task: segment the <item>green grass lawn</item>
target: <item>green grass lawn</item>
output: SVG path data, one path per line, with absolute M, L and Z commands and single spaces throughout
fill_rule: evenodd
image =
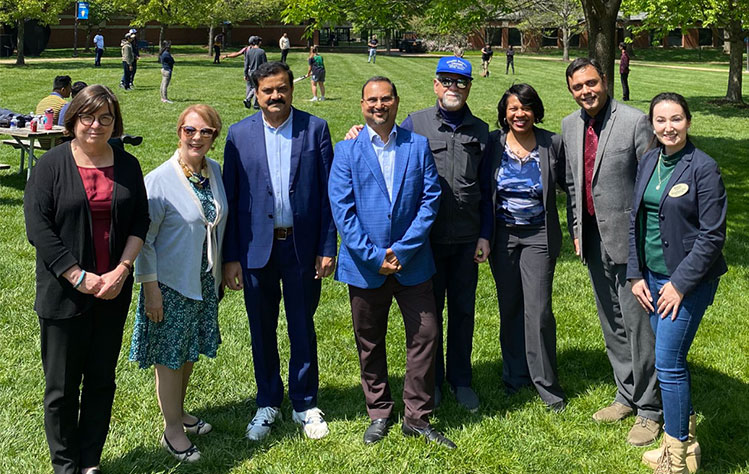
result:
M 244 428 L 253 415 L 255 390 L 248 325 L 241 294 L 229 294 L 219 309 L 223 342 L 217 358 L 197 363 L 186 407 L 215 425 L 212 434 L 193 439 L 204 455 L 198 466 L 179 465 L 158 446 L 162 423 L 154 392 L 153 373 L 127 361 L 133 318 L 128 321 L 117 375 L 118 385 L 109 437 L 104 451 L 103 468 L 105 473 L 306 473 L 311 472 L 648 473 L 638 460 L 645 449 L 628 446 L 625 441 L 631 422 L 603 426 L 591 421 L 591 413 L 612 401 L 615 389 L 585 268 L 575 259 L 568 238 L 556 269 L 554 309 L 557 319 L 560 381 L 570 400 L 563 414 L 549 413 L 535 392 L 527 390 L 508 398 L 502 389 L 497 297 L 487 264 L 481 266 L 474 343 L 474 385 L 483 403 L 476 414 L 465 413 L 448 393 L 432 422 L 458 444 L 458 450 L 449 451 L 401 436 L 397 428 L 379 445 L 365 447 L 360 438 L 368 425 L 345 285 L 327 279 L 316 318 L 319 345 L 320 385 L 319 403 L 330 425 L 331 435 L 320 441 L 305 440 L 291 420 L 288 400 L 282 405 L 284 419 L 264 442 L 254 443 L 244 439 Z M 719 161 L 729 196 L 728 238 L 725 253 L 731 269 L 721 282 L 714 305 L 708 310 L 690 354 L 698 431 L 705 473 L 749 473 L 749 329 L 746 306 L 749 287 L 749 111 L 712 105 L 710 101 L 725 94 L 726 73 L 634 67 L 630 77 L 632 105 L 646 111 L 650 97 L 667 89 L 685 94 L 694 112 L 691 133 L 695 143 Z M 120 59 L 108 57 L 97 70 L 90 57 L 39 62 L 23 67 L 0 65 L 0 106 L 28 113 L 49 90 L 55 74 L 70 74 L 74 80 L 110 85 L 120 98 L 127 133 L 145 136 L 142 146 L 130 149 L 147 173 L 171 156 L 177 143 L 176 118 L 187 105 L 203 101 L 218 108 L 226 127 L 248 115 L 242 104 L 244 93 L 240 58 L 213 65 L 208 55 L 187 55 L 177 47 L 169 106 L 159 102 L 160 71 L 153 55 L 141 58 L 133 92 L 117 88 L 121 74 Z M 9 147 L 0 147 L 0 161 L 13 167 L 0 175 L 0 471 L 11 473 L 50 473 L 49 458 L 43 430 L 43 377 L 40 360 L 38 322 L 34 310 L 34 251 L 25 238 L 22 205 L 25 178 L 16 174 L 20 155 Z M 394 80 L 401 96 L 399 122 L 410 112 L 434 104 L 431 78 L 438 58 L 400 58 L 378 55 L 376 65 L 367 64 L 365 54 L 325 54 L 328 102 L 310 104 L 309 82 L 296 85 L 295 106 L 328 120 L 334 141 L 340 140 L 352 124 L 361 122 L 359 102 L 361 85 L 370 75 L 386 75 Z M 515 75 L 503 75 L 504 61 L 494 61 L 490 78 L 475 77 L 469 103 L 473 112 L 496 128 L 496 105 L 503 91 L 514 82 L 528 82 L 538 89 L 547 109 L 543 126 L 558 133 L 561 119 L 577 108 L 564 83 L 565 62 L 532 60 L 518 55 Z M 403 327 L 398 310 L 393 309 L 388 341 L 392 387 L 398 415 L 403 413 L 401 394 L 405 359 Z M 289 63 L 298 77 L 306 72 L 306 54 L 292 53 Z M 288 360 L 288 340 L 283 320 L 278 330 L 283 361 Z M 221 161 L 224 132 L 211 156 Z

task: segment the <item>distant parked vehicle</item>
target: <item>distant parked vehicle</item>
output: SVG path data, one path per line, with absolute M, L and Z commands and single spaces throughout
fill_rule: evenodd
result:
M 427 51 L 421 39 L 411 39 L 409 38 L 401 40 L 399 47 L 399 52 L 412 53 L 422 53 Z

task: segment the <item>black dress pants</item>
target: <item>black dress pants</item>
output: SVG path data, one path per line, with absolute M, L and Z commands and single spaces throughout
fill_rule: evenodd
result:
M 437 345 L 435 361 L 435 385 L 441 388 L 447 372 L 447 381 L 454 387 L 471 385 L 472 379 L 471 358 L 475 316 L 475 300 L 478 277 L 478 266 L 473 260 L 476 246 L 475 242 L 457 244 L 441 244 L 431 243 L 436 267 L 436 274 L 432 277 L 438 327 Z M 443 311 L 445 307 L 445 297 L 447 297 L 447 347 L 445 356 L 443 348 Z
M 556 260 L 549 256 L 545 229 L 525 229 L 518 227 L 512 228 L 498 225 L 495 239 L 489 258 L 498 293 L 500 317 L 500 340 L 503 362 L 503 380 L 507 389 L 511 394 L 526 385 L 533 385 L 544 402 L 549 405 L 562 401 L 565 397 L 558 380 L 556 350 L 556 323 L 552 310 L 552 286 Z
M 116 299 L 108 301 L 100 300 L 85 314 L 68 319 L 39 319 L 41 332 L 41 353 L 46 385 L 44 399 L 44 412 L 45 430 L 54 472 L 58 474 L 77 474 L 79 469 L 98 465 L 108 432 L 115 389 L 115 370 L 121 346 L 124 326 L 129 306 L 132 289 L 126 287 Z

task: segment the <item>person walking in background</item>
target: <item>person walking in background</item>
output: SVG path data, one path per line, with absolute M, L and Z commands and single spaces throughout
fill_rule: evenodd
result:
M 137 65 L 140 55 L 140 50 L 138 46 L 137 37 L 137 30 L 133 28 L 134 29 L 129 30 L 130 36 L 130 40 L 132 45 L 133 53 L 133 57 L 132 70 L 130 76 L 130 83 L 129 85 L 131 89 L 134 87 L 134 78 L 136 74 L 137 70 Z
M 312 96 L 310 100 L 312 102 L 325 100 L 325 87 L 324 85 L 326 73 L 322 56 L 319 55 L 317 46 L 311 46 L 308 61 L 309 68 L 306 75 L 310 77 Z M 320 94 L 318 98 L 317 91 L 319 87 Z
M 120 83 L 120 87 L 130 91 L 131 88 L 131 75 L 133 70 L 134 56 L 132 43 L 130 40 L 131 36 L 129 32 L 121 41 L 121 51 L 123 71 L 123 75 Z
M 49 150 L 34 168 L 27 183 L 23 201 L 27 238 L 36 251 L 36 298 L 34 308 L 38 315 L 41 334 L 41 356 L 45 379 L 44 424 L 53 469 L 56 474 L 100 474 L 99 463 L 108 432 L 116 386 L 115 370 L 122 343 L 123 331 L 131 300 L 133 262 L 140 251 L 149 227 L 148 204 L 139 161 L 121 148 L 108 145 L 109 138 L 123 134 L 122 116 L 116 96 L 105 86 L 93 85 L 84 89 L 76 96 L 66 114 L 65 130 L 73 139 Z
M 501 129 L 491 133 L 485 167 L 481 172 L 482 184 L 491 198 L 481 204 L 491 206 L 493 220 L 482 226 L 481 239 L 486 247 L 492 242 L 489 257 L 497 291 L 500 315 L 500 340 L 503 364 L 502 377 L 507 394 L 512 394 L 529 385 L 534 387 L 550 411 L 561 412 L 566 407 L 565 396 L 558 379 L 556 341 L 556 323 L 552 309 L 552 289 L 556 260 L 560 253 L 562 237 L 556 203 L 556 187 L 565 188 L 565 165 L 561 136 L 537 127 L 544 117 L 544 106 L 535 89 L 527 84 L 515 84 L 505 92 L 498 104 L 498 123 Z
M 161 71 L 162 79 L 160 89 L 161 99 L 162 103 L 172 103 L 172 101 L 168 99 L 167 90 L 170 83 L 173 71 L 173 67 L 175 62 L 173 57 L 170 52 L 171 41 L 164 40 L 159 54 L 159 61 L 161 64 Z
M 244 76 L 246 83 L 246 97 L 244 101 L 245 108 L 253 108 L 260 109 L 256 95 L 256 89 L 257 85 L 253 82 L 252 77 L 253 72 L 257 70 L 262 64 L 267 63 L 267 59 L 265 51 L 260 46 L 263 40 L 258 36 L 250 36 L 248 40 L 249 45 L 244 54 Z
M 426 138 L 395 126 L 399 100 L 395 85 L 386 77 L 376 76 L 369 79 L 362 88 L 361 108 L 367 127 L 353 140 L 345 140 L 337 144 L 328 188 L 333 216 L 341 237 L 340 260 L 335 279 L 348 285 L 354 332 L 360 363 L 361 381 L 370 423 L 363 436 L 364 444 L 373 444 L 382 440 L 395 420 L 393 413 L 394 403 L 390 390 L 386 346 L 389 309 L 395 297 L 402 314 L 407 342 L 403 396 L 405 412 L 401 429 L 403 434 L 453 449 L 457 445 L 430 425 L 430 416 L 434 408 L 434 357 L 438 330 L 432 286 L 435 268 L 428 235 L 439 208 L 440 193 L 439 176 Z
M 482 57 L 482 77 L 489 77 L 489 65 L 492 59 L 493 55 L 493 51 L 491 46 L 487 41 L 481 51 Z
M 136 312 L 129 358 L 142 368 L 155 367 L 156 393 L 165 424 L 161 445 L 179 461 L 194 462 L 200 459 L 201 454 L 185 433 L 200 435 L 210 432 L 212 425 L 186 412 L 184 405 L 189 380 L 200 354 L 214 358 L 220 343 L 218 316 L 219 295 L 222 281 L 221 253 L 227 214 L 227 204 L 219 163 L 205 156 L 221 132 L 222 124 L 217 111 L 211 106 L 197 103 L 182 111 L 177 124 L 178 148 L 169 159 L 145 177 L 151 223 L 142 251 L 135 263 L 135 279 L 142 284 Z
M 93 39 L 93 42 L 95 46 L 95 67 L 101 67 L 101 58 L 103 54 L 104 50 L 104 38 L 101 33 L 101 29 L 98 29 L 96 34 Z
M 284 32 L 282 36 L 279 40 L 279 47 L 281 51 L 281 62 L 286 63 L 287 57 L 290 50 L 291 44 L 290 46 L 290 41 L 286 32 Z
M 213 47 L 214 57 L 213 64 L 220 64 L 220 57 L 221 49 L 223 45 L 224 37 L 223 33 L 218 33 L 214 38 L 213 43 Z
M 376 58 L 378 42 L 376 34 L 372 36 L 368 43 L 368 63 L 372 62 L 373 64 L 376 63 Z
M 257 387 L 257 412 L 247 427 L 246 437 L 255 442 L 269 435 L 273 423 L 281 417 L 280 409 L 284 394 L 277 343 L 277 331 L 280 301 L 283 295 L 290 350 L 288 379 L 293 421 L 302 426 L 305 436 L 312 439 L 323 438 L 330 432 L 318 404 L 319 379 L 317 347 L 314 317 L 320 298 L 322 279 L 332 274 L 335 264 L 337 237 L 330 210 L 327 182 L 333 154 L 327 122 L 293 107 L 293 74 L 284 62 L 263 63 L 253 74 L 261 112 L 253 114 L 230 127 L 224 150 L 224 182 L 228 203 L 228 218 L 224 249 L 223 280 L 231 290 L 244 290 L 244 299 L 251 332 L 252 356 Z
M 623 101 L 630 101 L 630 91 L 628 82 L 628 78 L 630 70 L 630 57 L 626 47 L 625 43 L 621 42 L 620 41 L 619 46 L 621 53 L 619 69 L 621 82 L 622 86 Z
M 642 462 L 664 474 L 686 474 L 698 471 L 702 452 L 696 438 L 696 419 L 691 396 L 691 377 L 686 358 L 703 316 L 713 301 L 720 278 L 728 270 L 722 251 L 726 236 L 727 195 L 718 166 L 714 159 L 695 147 L 688 135 L 692 116 L 684 96 L 669 92 L 656 95 L 651 101 L 649 116 L 659 146 L 644 155 L 638 168 L 630 222 L 627 278 L 632 282 L 632 292 L 642 307 L 648 312 L 655 335 L 655 361 L 663 404 L 665 434 L 660 449 L 644 452 Z
M 509 72 L 510 67 L 512 67 L 513 75 L 515 74 L 514 61 L 515 49 L 514 51 L 513 45 L 510 44 L 507 49 L 506 52 L 506 74 L 510 73 Z
M 562 134 L 565 151 L 568 197 L 567 216 L 575 252 L 588 269 L 608 357 L 612 367 L 617 393 L 612 403 L 596 412 L 592 418 L 598 422 L 616 422 L 636 414 L 636 420 L 626 440 L 634 446 L 644 446 L 654 441 L 660 433 L 661 402 L 658 396 L 655 366 L 655 339 L 646 314 L 635 299 L 625 275 L 627 270 L 629 213 L 632 207 L 637 164 L 649 146 L 652 131 L 646 115 L 609 97 L 604 73 L 596 60 L 577 57 L 566 69 L 568 90 L 581 108 L 562 120 Z

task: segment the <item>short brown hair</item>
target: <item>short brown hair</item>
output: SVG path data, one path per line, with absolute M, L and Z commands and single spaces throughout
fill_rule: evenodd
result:
M 206 104 L 193 104 L 195 105 L 188 106 L 179 116 L 177 124 L 177 135 L 180 136 L 180 131 L 185 121 L 186 116 L 192 112 L 194 112 L 207 122 L 211 127 L 216 129 L 213 139 L 215 140 L 220 134 L 222 127 L 222 122 L 218 112 L 214 107 Z
M 81 114 L 91 114 L 103 107 L 107 107 L 109 111 L 114 117 L 114 125 L 112 137 L 118 137 L 122 135 L 124 130 L 121 112 L 118 100 L 114 94 L 107 86 L 96 84 L 84 88 L 72 99 L 64 117 L 64 126 L 67 134 L 74 137 L 75 125 Z

